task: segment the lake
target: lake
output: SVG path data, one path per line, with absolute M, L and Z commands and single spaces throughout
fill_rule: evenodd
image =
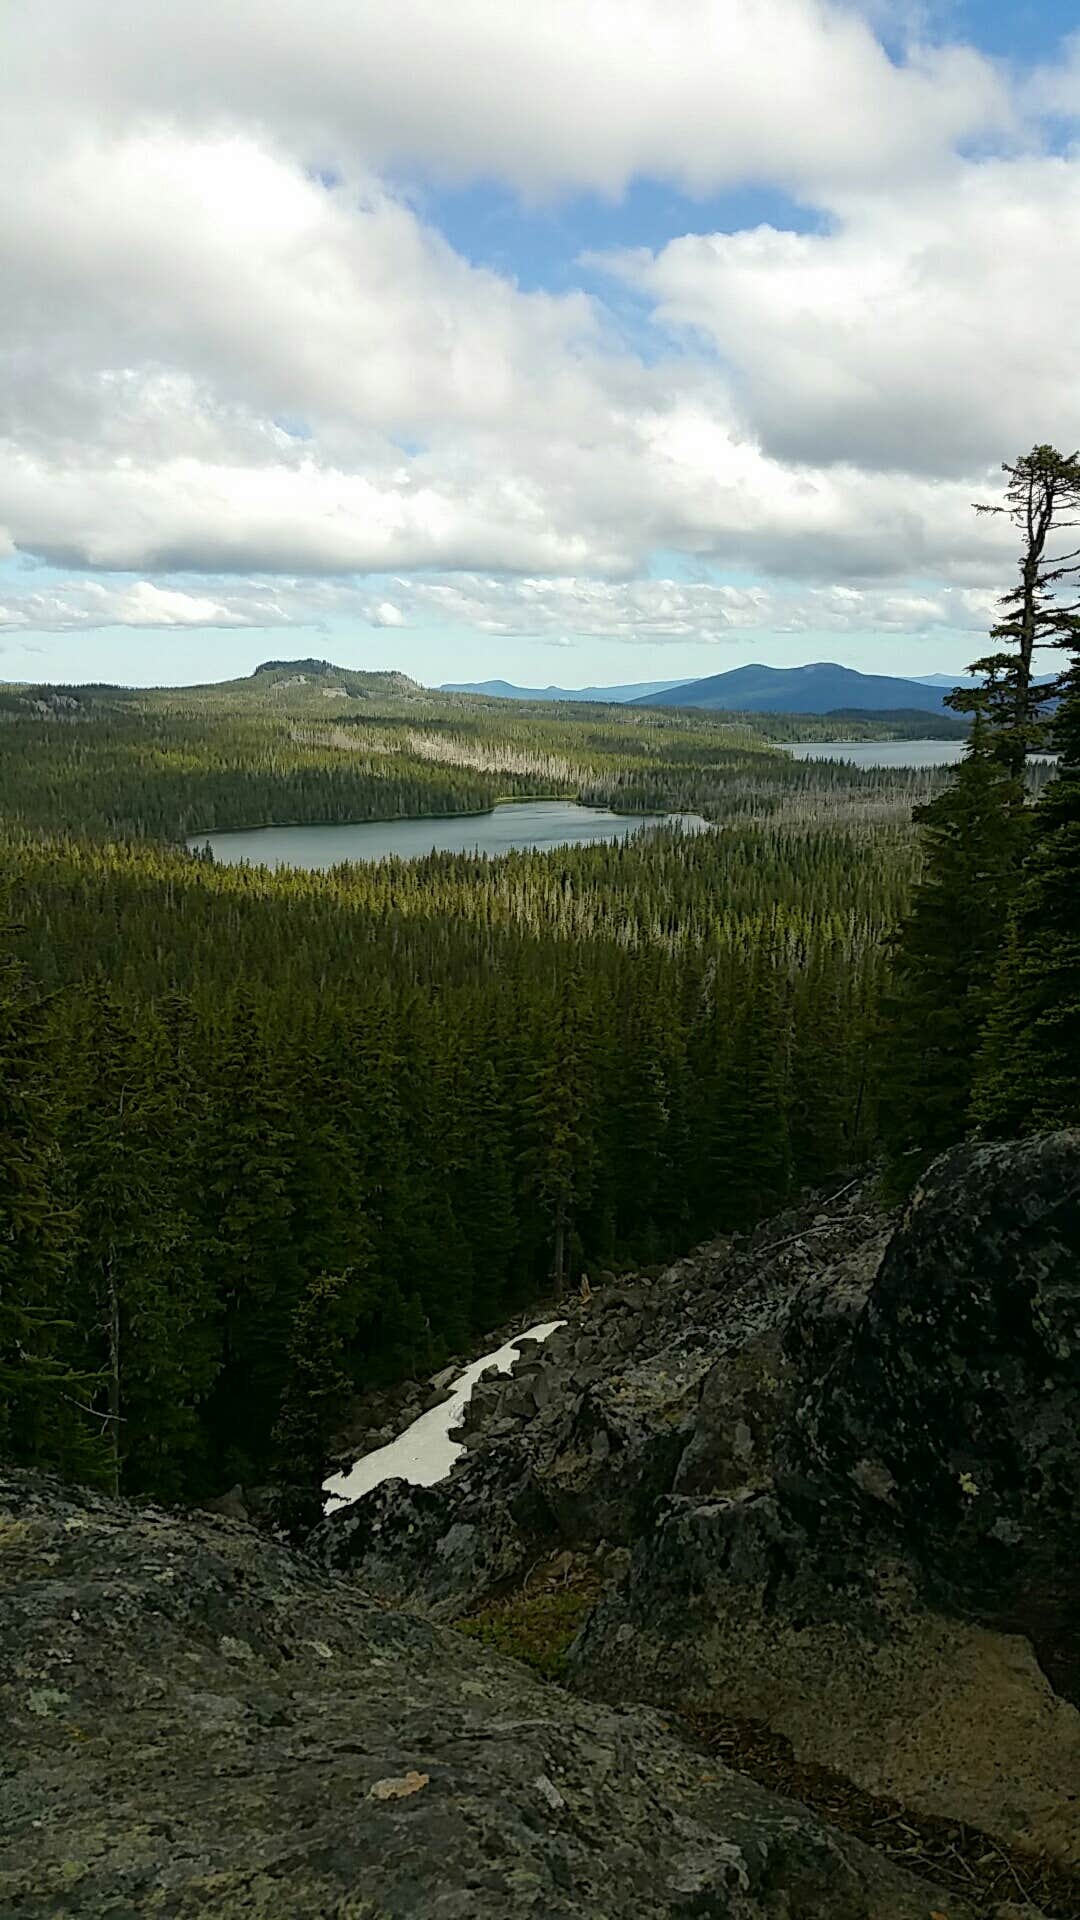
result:
M 859 767 L 883 767 L 916 768 L 952 765 L 962 758 L 967 742 L 963 739 L 921 739 L 902 741 L 821 741 L 785 744 L 785 750 L 800 759 L 846 760 Z
M 709 824 L 698 814 L 625 815 L 564 800 L 509 802 L 487 814 L 328 825 L 265 827 L 192 836 L 186 843 L 192 852 L 209 846 L 217 862 L 327 870 L 345 862 L 373 862 L 393 856 L 411 861 L 436 852 L 502 854 L 515 850 L 545 850 L 566 846 L 619 841 L 645 828 L 676 824 L 693 833 L 704 830 Z

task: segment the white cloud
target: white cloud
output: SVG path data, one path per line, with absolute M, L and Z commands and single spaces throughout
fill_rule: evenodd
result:
M 1039 66 L 1030 77 L 1024 90 L 1024 99 L 1028 109 L 1038 114 L 1050 114 L 1068 120 L 1080 118 L 1080 31 L 1076 31 L 1064 40 L 1057 63 Z
M 327 193 L 292 159 L 249 134 L 200 138 L 168 125 L 112 140 L 90 133 L 43 152 L 39 146 L 9 150 L 0 173 L 0 230 L 10 271 L 0 302 L 0 338 L 22 362 L 19 390 L 6 404 L 20 410 L 63 377 L 67 398 L 80 380 L 98 377 L 97 410 L 102 420 L 137 368 L 183 418 L 184 386 L 262 415 L 300 417 L 335 432 L 358 427 L 401 436 L 466 422 L 481 426 L 513 414 L 521 432 L 570 409 L 587 412 L 593 393 L 575 358 L 581 343 L 597 344 L 597 311 L 582 293 L 521 295 L 507 280 L 467 264 L 410 207 L 368 178 Z
M 395 566 L 610 567 L 617 570 L 629 564 L 633 551 L 615 527 L 579 528 L 572 512 L 559 517 L 540 484 L 527 474 L 485 474 L 480 461 L 454 463 L 447 457 L 440 475 L 427 480 L 422 471 L 372 477 L 306 459 L 294 466 L 223 464 L 179 458 L 144 467 L 135 457 L 103 463 L 90 451 L 63 464 L 20 458 L 17 449 L 0 445 L 0 512 L 18 546 L 62 564 L 111 569 L 308 571 L 314 574 L 376 571 Z
M 390 472 L 358 473 L 308 457 L 289 465 L 211 462 L 188 457 L 144 465 L 135 454 L 105 461 L 90 447 L 45 460 L 0 443 L 0 518 L 18 547 L 62 565 L 122 570 L 348 573 L 420 568 L 624 575 L 640 571 L 656 548 L 807 579 L 872 579 L 927 571 L 977 585 L 999 580 L 1010 551 L 1007 527 L 971 514 L 969 484 L 863 472 L 856 467 L 804 469 L 769 459 L 709 412 L 700 399 L 614 427 L 595 445 L 581 445 L 566 426 L 525 463 L 508 427 L 504 439 L 462 440 Z
M 859 11 L 831 0 L 548 0 L 540 7 L 497 0 L 227 0 L 183 0 L 157 7 L 140 0 L 34 0 L 8 20 L 6 57 L 14 103 L 29 116 L 98 113 L 126 129 L 150 114 L 212 128 L 239 123 L 271 128 L 313 165 L 422 166 L 444 176 L 502 178 L 533 194 L 579 186 L 616 194 L 636 175 L 667 179 L 698 192 L 755 176 L 797 185 L 930 169 L 957 140 L 1009 122 L 1010 102 L 993 65 L 969 48 L 914 49 L 905 66 L 893 64 Z
M 720 639 L 740 629 L 911 632 L 983 622 L 1013 552 L 1008 527 L 974 518 L 970 502 L 997 489 L 996 462 L 1038 437 L 1080 443 L 1080 159 L 1028 151 L 984 161 L 957 157 L 961 140 L 1020 123 L 996 70 L 971 51 L 915 52 L 903 68 L 890 62 L 858 9 L 817 0 L 557 0 L 538 8 L 444 0 L 176 0 L 35 0 L 9 22 L 0 137 L 0 555 L 23 550 L 66 568 L 169 576 L 132 585 L 93 579 L 8 602 L 9 625 L 215 626 L 301 623 L 326 606 L 363 606 L 372 624 L 393 628 L 436 613 L 488 632 Z M 409 165 L 432 177 L 492 177 L 538 195 L 581 186 L 614 193 L 640 174 L 704 191 L 747 178 L 781 183 L 821 212 L 822 231 L 679 235 L 657 251 L 605 259 L 641 303 L 650 353 L 619 330 L 624 294 L 532 292 L 461 257 L 386 169 Z M 657 551 L 763 577 L 761 589 L 645 579 Z M 347 584 L 353 573 L 401 574 L 388 599 Z M 1069 80 L 1064 69 L 1027 90 L 1046 105 Z
M 881 588 L 736 586 L 717 582 L 655 579 L 612 582 L 557 575 L 515 576 L 460 573 L 392 579 L 393 600 L 375 597 L 361 586 L 302 578 L 201 579 L 196 585 L 73 578 L 0 596 L 0 631 L 56 633 L 115 627 L 158 630 L 326 627 L 331 620 L 359 620 L 377 630 L 450 625 L 489 636 L 529 636 L 563 647 L 575 644 L 569 635 L 650 644 L 724 644 L 756 632 L 864 633 L 869 630 L 913 635 L 943 629 L 984 630 L 990 609 L 990 595 L 945 587 L 935 596 L 897 594 Z
M 1074 444 L 1080 436 L 1080 163 L 1075 158 L 1033 157 L 956 164 L 932 189 L 906 182 L 887 193 L 836 195 L 830 231 L 803 235 L 764 227 L 732 234 L 692 235 L 674 240 L 659 252 L 613 255 L 608 265 L 647 296 L 662 324 L 700 336 L 720 356 L 747 417 L 769 451 L 784 461 L 849 461 L 870 469 L 953 474 L 973 471 L 1045 438 Z
M 296 610 L 291 615 L 271 596 L 260 598 L 226 592 L 221 597 L 161 586 L 149 580 L 119 585 L 79 579 L 21 593 L 6 594 L 0 601 L 0 632 L 64 632 L 115 626 L 158 629 L 189 628 L 234 628 L 297 625 Z
M 981 595 L 945 587 L 934 596 L 835 586 L 799 589 L 657 579 L 611 582 L 562 577 L 505 577 L 461 574 L 441 579 L 397 580 L 393 584 L 412 624 L 450 624 L 488 635 L 540 637 L 557 646 L 572 644 L 565 634 L 650 644 L 683 642 L 723 644 L 755 632 L 862 634 L 874 630 L 895 634 L 922 634 L 944 629 L 968 632 L 985 628 L 986 612 Z M 365 619 L 376 625 L 378 609 L 367 609 L 360 599 Z

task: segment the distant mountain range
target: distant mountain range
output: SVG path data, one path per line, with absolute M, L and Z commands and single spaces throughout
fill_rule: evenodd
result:
M 695 707 L 707 710 L 805 713 L 818 715 L 836 712 L 943 713 L 943 694 L 958 684 L 975 684 L 969 677 L 943 675 L 905 677 L 864 674 L 836 663 L 820 662 L 794 668 L 775 668 L 762 665 L 745 666 L 699 680 L 650 682 L 611 686 L 525 688 L 503 680 L 444 684 L 439 690 L 523 701 L 590 701 L 653 707 Z
M 542 689 L 520 687 L 502 680 L 497 679 L 478 683 L 444 683 L 438 690 L 507 699 L 533 701 L 571 701 L 627 704 L 680 685 L 679 681 L 654 681 L 617 686 L 597 686 L 575 689 L 552 686 Z
M 843 710 L 872 711 L 904 709 L 939 713 L 943 706 L 943 687 L 900 677 L 864 674 L 831 662 L 818 662 L 795 668 L 775 668 L 757 664 L 743 667 L 640 697 L 636 704 L 645 706 L 694 707 L 709 710 L 805 713 L 819 715 Z M 944 681 L 945 690 L 954 682 Z
M 646 708 L 693 708 L 716 712 L 809 715 L 850 719 L 871 713 L 909 726 L 921 714 L 936 718 L 935 734 L 943 728 L 962 732 L 964 723 L 944 705 L 944 696 L 953 686 L 977 684 L 968 676 L 954 677 L 938 674 L 920 678 L 864 674 L 832 662 L 817 662 L 791 669 L 754 664 L 693 681 L 650 681 L 609 686 L 525 688 L 503 680 L 468 683 L 445 683 L 436 691 L 526 702 L 608 703 Z M 321 706 L 330 699 L 344 702 L 391 698 L 419 699 L 426 689 L 398 670 L 368 671 L 344 668 L 318 658 L 263 661 L 250 676 L 188 689 L 195 696 L 251 694 L 265 701 Z M 121 700 L 138 697 L 134 691 L 118 688 L 61 689 L 73 699 L 95 694 Z M 28 689 L 10 689 L 11 696 L 25 699 Z

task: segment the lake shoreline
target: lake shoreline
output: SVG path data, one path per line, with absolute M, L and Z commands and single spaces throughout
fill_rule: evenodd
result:
M 190 852 L 192 840 L 205 840 L 214 835 L 300 829 L 320 830 L 335 828 L 393 825 L 403 822 L 450 821 L 491 818 L 499 808 L 552 802 L 575 805 L 592 812 L 608 811 L 627 819 L 653 819 L 661 809 L 648 811 L 625 809 L 602 802 L 580 799 L 576 794 L 554 792 L 528 795 L 498 795 L 489 808 L 463 810 L 446 813 L 381 815 L 340 821 L 303 821 L 271 820 L 248 823 L 234 827 L 194 828 L 175 843 Z M 676 810 L 668 810 L 666 817 L 676 817 Z
M 214 859 L 230 865 L 327 872 L 341 865 L 372 864 L 398 859 L 413 863 L 439 855 L 500 859 L 513 852 L 547 852 L 578 846 L 618 844 L 638 833 L 673 826 L 698 834 L 712 825 L 701 813 L 675 810 L 621 810 L 605 804 L 515 795 L 488 810 L 436 815 L 400 815 L 381 821 L 268 824 L 255 828 L 217 829 L 184 837 L 188 853 L 197 860 L 207 848 Z

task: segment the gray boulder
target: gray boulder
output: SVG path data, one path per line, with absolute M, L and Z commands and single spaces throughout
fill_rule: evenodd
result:
M 1028 1636 L 1060 1691 L 1080 1700 L 1080 1145 L 1080 1134 L 1068 1132 L 1024 1142 L 964 1148 L 933 1166 L 889 1246 L 865 1308 L 831 1368 L 803 1391 L 787 1448 L 788 1504 L 822 1512 L 851 1539 L 894 1538 L 917 1567 L 921 1587 L 937 1605 Z
M 1080 1864 L 1080 1715 L 1076 1710 L 1080 1624 L 1075 1573 L 1080 1550 L 1080 1134 L 956 1150 L 932 1168 L 873 1272 L 855 1254 L 804 1284 L 775 1332 L 744 1343 L 710 1375 L 672 1491 L 656 1505 L 621 1586 L 603 1598 L 571 1651 L 571 1676 L 584 1691 L 701 1706 L 762 1721 L 792 1742 L 800 1758 L 834 1767 L 864 1787 Z
M 0 1910 L 24 1920 L 129 1920 L 154 1915 L 193 1920 L 589 1920 L 924 1920 L 943 1898 L 791 1802 L 778 1800 L 691 1748 L 648 1711 L 625 1712 L 576 1700 L 443 1628 L 386 1608 L 237 1522 L 134 1508 L 12 1473 L 0 1479 Z M 972 1920 L 950 1898 L 949 1920 Z

